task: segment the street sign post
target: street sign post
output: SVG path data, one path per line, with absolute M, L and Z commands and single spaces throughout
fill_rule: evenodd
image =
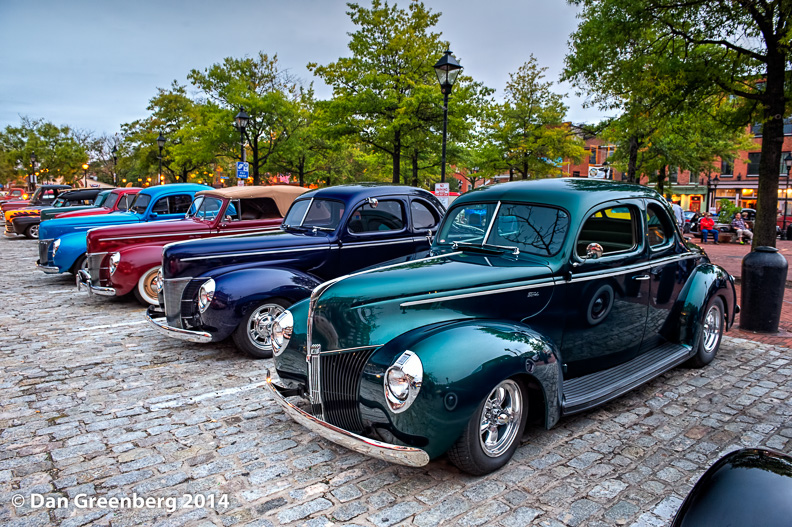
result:
M 236 162 L 236 174 L 237 178 L 246 179 L 249 177 L 249 162 Z
M 442 183 L 435 183 L 435 195 L 443 204 L 447 209 L 449 203 L 449 199 L 450 187 L 449 183 L 446 182 Z

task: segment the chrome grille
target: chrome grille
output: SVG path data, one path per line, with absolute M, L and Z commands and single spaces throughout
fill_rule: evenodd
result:
M 88 256 L 88 269 L 93 284 L 98 285 L 100 282 L 100 269 L 101 263 L 107 252 L 102 253 L 93 253 Z
M 39 254 L 39 263 L 42 265 L 46 265 L 49 261 L 49 247 L 53 240 L 54 239 L 46 239 L 44 240 L 39 240 L 38 244 Z
M 320 355 L 320 387 L 324 420 L 351 432 L 360 433 L 364 430 L 359 410 L 359 393 L 361 377 L 366 364 L 376 348 L 367 348 L 360 350 L 345 352 L 324 354 Z
M 181 319 L 181 306 L 182 294 L 192 278 L 187 276 L 187 278 L 171 279 L 165 279 L 163 287 L 164 307 L 168 326 L 182 328 Z

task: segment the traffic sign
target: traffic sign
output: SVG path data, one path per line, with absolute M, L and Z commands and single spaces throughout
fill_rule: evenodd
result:
M 237 178 L 249 178 L 249 162 L 236 162 L 236 169 L 237 167 L 236 174 Z

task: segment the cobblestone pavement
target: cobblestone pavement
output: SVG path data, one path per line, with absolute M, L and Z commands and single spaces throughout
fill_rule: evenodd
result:
M 765 446 L 789 452 L 792 435 L 792 366 L 788 349 L 727 337 L 715 362 L 701 370 L 679 368 L 603 407 L 562 421 L 553 431 L 531 430 L 510 465 L 482 479 L 462 475 L 444 457 L 419 470 L 395 466 L 358 455 L 318 438 L 287 418 L 261 389 L 270 361 L 251 361 L 237 353 L 231 345 L 194 345 L 159 336 L 142 321 L 143 311 L 133 300 L 91 300 L 75 293 L 71 275 L 49 276 L 33 269 L 35 242 L 0 238 L 0 276 L 4 277 L 0 331 L 0 524 L 8 526 L 149 525 L 439 525 L 564 526 L 667 525 L 690 486 L 719 455 L 742 446 Z M 87 498 L 161 499 L 159 508 L 86 507 Z M 49 507 L 30 502 L 33 494 L 61 500 Z M 214 507 L 202 497 L 188 502 L 182 495 L 214 496 Z

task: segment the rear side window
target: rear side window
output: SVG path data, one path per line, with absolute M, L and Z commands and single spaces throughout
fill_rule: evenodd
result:
M 439 217 L 433 209 L 424 203 L 419 201 L 413 200 L 410 205 L 411 213 L 413 221 L 414 230 L 430 229 L 434 228 L 439 222 Z
M 156 201 L 152 208 L 152 213 L 163 214 L 168 214 L 168 197 L 163 197 Z M 136 204 L 136 208 L 137 210 L 140 204 Z M 138 210 L 139 213 L 143 211 Z
M 392 200 L 384 200 L 374 203 L 366 203 L 356 209 L 351 216 L 349 224 L 349 231 L 356 234 L 361 233 L 391 231 L 398 231 L 404 229 L 405 223 L 404 213 L 402 205 L 400 201 Z
M 169 214 L 186 214 L 188 211 L 192 202 L 192 196 L 188 195 L 177 195 L 168 197 L 169 207 Z
M 626 206 L 619 206 L 601 209 L 590 216 L 585 222 L 578 239 L 576 246 L 576 251 L 579 256 L 585 257 L 588 244 L 597 243 L 602 246 L 604 255 L 622 252 L 628 252 L 637 246 L 636 234 L 639 217 L 635 208 Z

